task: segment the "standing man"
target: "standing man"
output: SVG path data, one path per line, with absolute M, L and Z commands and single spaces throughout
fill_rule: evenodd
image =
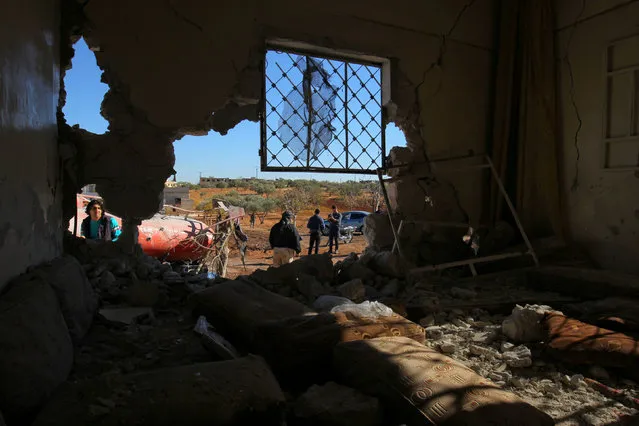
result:
M 328 218 L 330 224 L 329 227 L 329 254 L 338 254 L 339 246 L 339 236 L 341 219 L 341 215 L 338 211 L 336 206 L 334 204 L 332 207 L 332 212 Z M 335 245 L 335 250 L 333 253 L 333 242 Z
M 255 214 L 254 212 L 250 214 L 250 228 L 254 228 L 255 224 Z
M 270 244 L 273 249 L 273 266 L 277 267 L 292 262 L 295 255 L 301 252 L 300 242 L 301 238 L 295 226 L 292 222 L 293 215 L 286 210 L 282 215 L 281 220 L 272 227 L 270 232 L 269 239 Z
M 324 220 L 320 216 L 320 210 L 316 209 L 313 216 L 310 217 L 308 221 L 307 226 L 310 232 L 310 238 L 308 251 L 308 255 L 311 255 L 314 244 L 315 246 L 315 254 L 318 254 L 321 236 L 321 232 L 325 229 Z
M 87 239 L 109 241 L 116 241 L 121 234 L 121 230 L 115 218 L 105 215 L 105 211 L 103 201 L 96 199 L 89 201 L 85 211 L 89 216 L 82 221 L 81 228 L 81 236 Z

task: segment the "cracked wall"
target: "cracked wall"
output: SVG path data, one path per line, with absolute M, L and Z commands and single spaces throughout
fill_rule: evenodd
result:
M 59 14 L 58 3 L 35 0 L 26 0 L 19 3 L 9 0 L 0 0 L 0 10 L 4 11 L 0 28 L 0 125 L 0 141 L 2 148 L 0 159 L 0 291 L 9 279 L 23 272 L 30 266 L 52 259 L 61 253 L 62 222 L 61 207 L 61 186 L 58 157 L 56 108 L 59 90 L 58 32 Z
M 171 141 L 181 134 L 202 134 L 212 129 L 223 134 L 243 119 L 257 120 L 257 105 L 261 92 L 260 63 L 266 38 L 285 38 L 326 47 L 391 58 L 393 62 L 392 100 L 398 106 L 395 121 L 407 134 L 410 163 L 423 161 L 424 148 L 431 158 L 484 153 L 488 130 L 493 59 L 493 34 L 495 5 L 493 0 L 442 0 L 430 2 L 404 0 L 390 7 L 387 1 L 319 2 L 310 10 L 293 0 L 242 0 L 232 5 L 200 0 L 158 2 L 154 1 L 91 0 L 83 10 L 87 20 L 81 32 L 94 52 L 111 90 L 101 108 L 110 125 L 107 135 L 81 134 L 78 150 L 81 168 L 77 185 L 94 181 L 113 213 L 135 221 L 155 213 L 165 179 L 172 173 L 173 156 Z M 423 215 L 424 194 L 414 179 L 404 176 L 391 190 L 397 207 L 406 215 Z M 441 205 L 437 210 L 442 217 L 462 216 L 450 184 L 440 183 L 429 189 Z M 462 176 L 452 180 L 465 204 L 479 209 L 481 186 L 475 177 Z
M 631 36 L 637 36 L 634 49 L 619 49 L 617 61 L 639 65 L 639 0 L 565 0 L 558 3 L 557 18 L 557 59 L 560 63 L 559 91 L 561 98 L 560 111 L 563 134 L 564 169 L 563 184 L 571 232 L 574 239 L 586 246 L 596 261 L 604 267 L 639 273 L 636 257 L 639 246 L 639 207 L 636 202 L 639 197 L 639 136 L 614 146 L 609 165 L 626 167 L 618 171 L 604 168 L 604 117 L 607 101 L 604 55 L 608 46 L 612 41 Z M 625 120 L 624 107 L 611 109 L 613 123 Z M 622 94 L 625 107 L 630 90 Z

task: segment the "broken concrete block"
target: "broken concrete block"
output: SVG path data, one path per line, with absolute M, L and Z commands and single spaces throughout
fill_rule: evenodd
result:
M 554 311 L 551 307 L 543 305 L 526 305 L 524 306 L 516 305 L 511 315 L 504 320 L 502 324 L 502 331 L 508 338 L 517 342 L 537 342 L 541 340 L 546 336 L 541 321 L 544 317 L 546 313 Z
M 404 262 L 399 255 L 388 251 L 384 251 L 374 254 L 368 264 L 368 266 L 376 272 L 389 277 L 401 278 L 405 275 L 406 269 Z
M 483 356 L 488 359 L 499 359 L 502 357 L 501 354 L 491 347 L 487 347 L 471 344 L 469 348 L 470 353 L 477 356 Z
M 385 297 L 396 297 L 399 292 L 399 280 L 397 279 L 393 279 L 388 282 L 388 284 L 384 285 L 380 291 L 380 294 Z
M 296 419 L 300 425 L 311 426 L 371 426 L 382 425 L 381 409 L 377 399 L 363 394 L 356 390 L 331 382 L 321 385 L 312 385 L 295 403 L 293 409 Z
M 452 342 L 448 341 L 444 341 L 439 344 L 439 347 L 442 353 L 447 354 L 451 354 L 455 352 L 456 350 L 457 345 Z
M 105 308 L 100 310 L 99 314 L 110 321 L 128 325 L 133 324 L 139 324 L 142 319 L 147 320 L 154 320 L 153 310 L 148 307 L 138 307 L 130 308 L 132 307 L 120 308 L 114 307 L 112 308 Z
M 509 342 L 502 342 L 500 348 L 501 352 L 506 352 L 512 350 L 515 346 L 515 345 Z
M 490 344 L 497 338 L 497 334 L 496 331 L 487 331 L 483 332 L 480 332 L 473 334 L 471 338 L 472 342 L 482 344 Z
M 264 360 L 257 356 L 250 355 L 236 360 L 204 363 L 157 370 L 125 376 L 116 376 L 75 383 L 65 383 L 39 414 L 33 426 L 89 425 L 96 426 L 107 426 L 131 423 L 132 418 L 137 426 L 214 425 L 222 426 L 254 424 L 265 425 L 280 425 L 282 420 L 282 409 L 285 399 L 277 382 Z
M 311 302 L 323 295 L 327 293 L 328 291 L 319 281 L 312 276 L 305 274 L 301 274 L 296 280 L 296 287 L 299 292 L 305 297 L 307 301 Z
M 471 300 L 477 297 L 477 292 L 474 290 L 466 288 L 453 287 L 450 291 L 451 295 L 456 298 Z
M 144 280 L 150 277 L 152 272 L 152 266 L 146 263 L 138 263 L 135 269 L 136 276 L 140 279 Z
M 312 307 L 319 312 L 328 312 L 336 306 L 347 304 L 352 304 L 353 302 L 349 299 L 343 297 L 331 295 L 322 295 L 316 299 L 313 303 Z
M 426 328 L 434 325 L 435 323 L 435 319 L 433 315 L 429 315 L 425 317 L 421 319 L 420 319 L 419 323 L 422 327 Z
M 100 276 L 99 284 L 99 288 L 104 291 L 108 291 L 111 287 L 115 285 L 116 279 L 114 275 L 111 271 L 105 270 Z
M 361 279 L 355 279 L 341 285 L 337 287 L 337 291 L 341 294 L 340 295 L 353 301 L 354 302 L 358 303 L 364 300 L 365 296 L 365 289 L 363 283 Z
M 181 284 L 184 283 L 184 279 L 179 273 L 172 271 L 168 271 L 164 273 L 162 277 L 164 282 L 169 285 Z
M 363 230 L 364 236 L 367 242 L 367 246 L 375 250 L 386 250 L 391 248 L 395 240 L 394 239 L 393 232 L 387 215 L 373 214 L 366 216 Z
M 27 417 L 48 398 L 70 373 L 73 361 L 73 345 L 55 293 L 51 286 L 36 274 L 28 274 L 15 279 L 0 297 L 0 408 L 8 424 L 28 424 Z
M 431 326 L 425 328 L 426 335 L 428 339 L 430 339 L 437 340 L 443 337 L 443 330 L 441 326 Z
M 341 343 L 336 346 L 333 359 L 335 368 L 345 383 L 367 394 L 380 398 L 381 402 L 403 414 L 407 424 L 485 425 L 489 424 L 502 425 L 510 424 L 524 426 L 554 425 L 551 417 L 523 401 L 513 394 L 504 390 L 473 372 L 467 367 L 450 358 L 409 339 L 398 337 L 386 337 L 366 340 Z
M 333 280 L 333 264 L 331 258 L 328 254 L 320 254 L 316 255 L 306 256 L 297 259 L 291 263 L 283 265 L 277 268 L 269 268 L 268 272 L 274 274 L 280 278 L 280 283 L 293 285 L 301 275 L 309 275 L 315 277 L 316 280 L 322 283 L 329 282 Z
M 65 255 L 53 261 L 37 271 L 51 286 L 56 294 L 64 319 L 72 339 L 76 344 L 85 336 L 91 326 L 98 309 L 99 300 L 91 285 L 81 264 L 73 256 Z
M 507 365 L 511 367 L 517 368 L 528 367 L 532 365 L 531 350 L 525 346 L 520 345 L 502 354 L 502 358 Z

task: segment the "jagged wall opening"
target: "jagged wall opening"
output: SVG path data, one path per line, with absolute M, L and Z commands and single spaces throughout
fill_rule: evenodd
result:
M 414 148 L 411 163 L 422 164 L 427 142 L 430 156 L 450 156 L 471 151 L 480 152 L 485 148 L 493 55 L 493 29 L 495 6 L 494 0 L 452 1 L 441 7 L 408 0 L 391 15 L 386 2 L 377 1 L 372 4 L 322 5 L 310 15 L 297 4 L 281 0 L 267 6 L 257 1 L 249 1 L 241 6 L 211 4 L 205 1 L 159 4 L 148 1 L 132 3 L 119 0 L 111 3 L 89 2 L 75 7 L 69 15 L 87 17 L 66 27 L 75 29 L 71 36 L 82 35 L 95 53 L 98 65 L 104 72 L 102 79 L 110 88 L 102 104 L 103 115 L 110 122 L 107 134 L 96 135 L 76 129 L 66 139 L 77 138 L 77 187 L 86 182 L 95 182 L 113 212 L 135 223 L 155 212 L 165 179 L 174 173 L 173 141 L 186 134 L 201 135 L 213 130 L 223 134 L 244 119 L 257 121 L 262 87 L 261 63 L 264 53 L 264 39 L 281 38 L 392 59 L 392 108 L 388 120 L 397 123 L 407 136 L 408 146 Z M 414 191 L 422 192 L 416 182 L 405 179 L 396 192 L 404 214 L 419 214 L 422 206 L 412 203 Z M 479 196 L 471 190 L 472 204 L 480 204 Z M 329 28 L 323 24 L 330 20 L 334 24 Z M 450 217 L 449 209 L 440 213 Z M 445 185 L 441 189 L 450 192 L 451 188 Z
M 95 134 L 105 134 L 109 123 L 100 115 L 100 106 L 104 96 L 108 90 L 108 86 L 100 81 L 102 72 L 97 65 L 95 56 L 82 37 L 73 46 L 74 56 L 71 62 L 71 67 L 64 76 L 64 83 L 66 94 L 66 101 L 62 110 L 66 121 L 71 127 L 76 125 Z

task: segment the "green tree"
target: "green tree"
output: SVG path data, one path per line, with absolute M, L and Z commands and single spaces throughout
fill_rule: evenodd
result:
M 363 187 L 360 183 L 353 181 L 349 181 L 342 183 L 339 187 L 339 195 L 343 202 L 347 205 L 349 209 L 353 209 L 357 204 L 362 193 Z

